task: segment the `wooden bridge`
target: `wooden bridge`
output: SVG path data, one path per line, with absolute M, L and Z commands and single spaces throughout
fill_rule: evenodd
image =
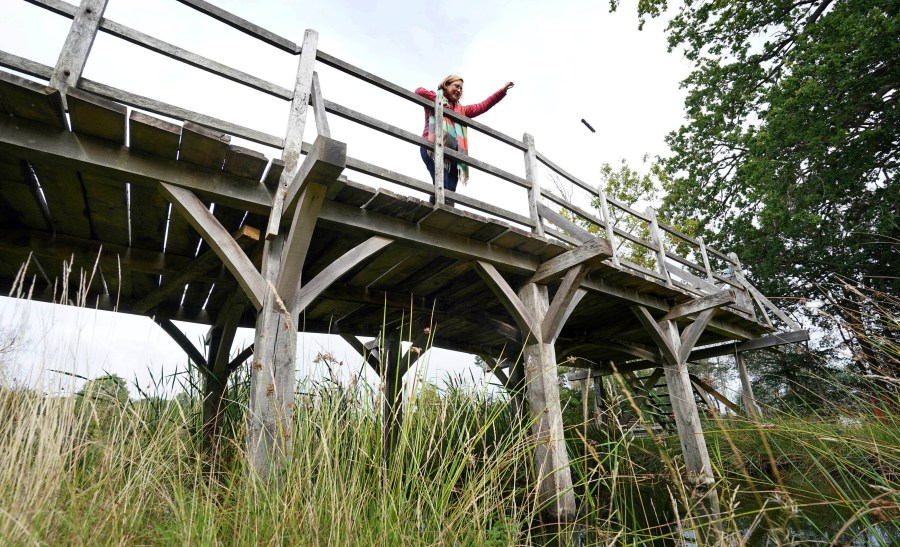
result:
M 418 355 L 396 355 L 399 339 L 481 355 L 513 393 L 524 396 L 535 418 L 536 466 L 548 512 L 563 519 L 575 510 L 563 435 L 557 384 L 557 362 L 587 369 L 579 378 L 650 369 L 654 383 L 665 376 L 689 475 L 699 483 L 711 483 L 712 474 L 693 393 L 698 384 L 689 377 L 689 361 L 804 340 L 807 334 L 745 280 L 738 259 L 657 220 L 652 210 L 639 212 L 565 171 L 536 149 L 531 135 L 519 140 L 451 112 L 447 115 L 523 154 L 523 171 L 514 173 L 437 145 L 436 164 L 452 156 L 512 187 L 522 188 L 523 203 L 509 208 L 487 203 L 361 160 L 329 130 L 329 119 L 335 116 L 408 143 L 412 156 L 418 146 L 436 147 L 416 134 L 328 100 L 318 81 L 316 67 L 326 66 L 411 102 L 410 108 L 442 106 L 319 50 L 314 30 L 299 45 L 200 0 L 179 1 L 298 59 L 294 89 L 286 89 L 104 18 L 107 0 L 83 0 L 79 7 L 57 0 L 27 0 L 73 21 L 56 67 L 0 51 L 0 101 L 0 284 L 7 295 L 15 286 L 33 287 L 32 299 L 152 316 L 206 372 L 205 418 L 210 439 L 215 435 L 218 404 L 230 372 L 249 361 L 252 372 L 247 451 L 257 472 L 279 470 L 289 446 L 295 382 L 294 348 L 298 331 L 338 334 L 360 351 L 385 382 L 385 442 L 391 444 L 399 415 L 401 377 Z M 285 136 L 272 135 L 81 77 L 96 33 L 102 32 L 291 103 Z M 205 354 L 188 341 L 171 320 L 210 324 Z M 256 327 L 255 346 L 231 359 L 234 332 L 239 327 Z M 571 183 L 581 198 L 564 199 L 546 188 L 547 172 Z M 278 158 L 229 144 L 232 135 L 282 151 Z M 418 198 L 352 180 L 358 174 L 406 189 Z M 308 118 L 313 116 L 318 136 L 312 144 L 301 141 Z M 753 395 L 743 369 L 744 395 Z M 377 337 L 366 345 L 356 336 Z

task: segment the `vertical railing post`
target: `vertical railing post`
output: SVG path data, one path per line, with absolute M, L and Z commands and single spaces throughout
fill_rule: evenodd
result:
M 433 155 L 435 176 L 434 178 L 435 204 L 445 204 L 444 173 L 444 150 L 443 143 L 444 139 L 443 116 L 443 88 L 438 88 L 435 100 L 434 110 L 435 122 L 434 132 L 435 136 Z
M 71 26 L 50 79 L 50 85 L 64 92 L 70 87 L 76 87 L 85 66 L 107 4 L 109 0 L 83 0 L 76 12 Z
M 736 304 L 740 307 L 753 310 L 752 299 L 748 285 L 743 274 L 741 264 L 736 254 L 730 251 L 727 256 L 732 262 L 731 267 L 735 273 L 735 278 L 743 289 L 739 293 L 738 291 Z
M 672 282 L 666 266 L 665 251 L 654 207 L 647 207 L 646 213 L 650 219 L 650 230 L 651 242 L 656 246 L 657 264 L 657 269 L 664 278 L 667 286 L 672 286 Z
M 270 240 L 277 236 L 282 215 L 284 200 L 288 187 L 300 167 L 300 158 L 307 113 L 312 86 L 317 49 L 318 32 L 308 28 L 305 32 L 296 75 L 295 84 L 290 110 L 282 158 L 284 166 L 275 195 L 267 229 L 265 239 Z
M 532 230 L 536 235 L 544 236 L 544 231 L 541 219 L 538 213 L 537 204 L 540 197 L 540 188 L 535 145 L 533 136 L 527 133 L 523 134 L 523 141 L 526 147 L 525 156 L 525 165 L 526 179 L 531 184 L 528 190 L 529 210 L 529 214 L 531 219 L 534 223 Z
M 617 250 L 618 245 L 615 236 L 613 226 L 613 220 L 610 214 L 606 192 L 602 185 L 598 189 L 598 194 L 600 205 L 601 218 L 605 225 L 606 236 L 611 247 L 612 251 L 611 261 L 614 266 L 620 266 Z
M 710 264 L 707 251 L 704 240 L 701 236 L 697 238 L 699 244 L 700 250 L 701 255 L 706 273 L 707 277 L 709 281 L 714 283 L 715 280 Z

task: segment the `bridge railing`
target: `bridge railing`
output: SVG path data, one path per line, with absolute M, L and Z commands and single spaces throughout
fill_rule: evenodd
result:
M 609 240 L 615 252 L 609 261 L 613 266 L 697 295 L 704 295 L 731 288 L 739 293 L 737 311 L 752 319 L 771 324 L 769 312 L 791 324 L 788 318 L 744 279 L 738 257 L 707 246 L 704 242 L 658 220 L 652 207 L 643 213 L 605 194 L 602 187 L 588 184 L 557 165 L 535 148 L 533 139 L 528 134 L 520 141 L 477 121 L 450 111 L 445 115 L 523 155 L 524 176 L 493 165 L 476 156 L 464 156 L 454 150 L 442 150 L 444 154 L 527 192 L 527 215 L 459 193 L 447 194 L 455 203 L 491 215 L 569 244 L 577 244 L 591 237 L 602 237 Z M 95 29 L 264 94 L 288 101 L 294 100 L 294 91 L 233 68 L 102 17 Z M 191 122 L 276 149 L 285 149 L 285 138 L 263 132 L 80 77 L 77 86 L 81 89 L 133 107 L 172 118 Z M 310 95 L 320 133 L 325 132 L 325 113 L 418 147 L 435 148 L 435 144 L 415 133 L 324 98 L 318 87 Z M 202 0 L 177 0 L 280 51 L 300 56 L 301 46 Z M 437 108 L 440 97 L 433 103 L 405 88 L 319 50 L 315 54 L 316 62 L 401 98 L 420 108 Z M 436 180 L 426 182 L 360 159 L 348 157 L 347 166 L 351 170 L 425 194 L 438 204 L 444 201 L 441 172 L 436 174 Z M 0 65 L 53 82 L 55 68 L 0 51 Z M 560 197 L 541 185 L 539 163 L 547 173 L 571 183 L 582 199 Z M 80 8 L 60 0 L 24 0 L 62 16 L 75 18 Z M 266 173 L 281 161 L 272 158 Z M 98 5 L 105 6 L 106 0 L 94 0 Z M 264 172 L 262 182 L 271 180 Z M 575 202 L 592 204 L 586 208 Z

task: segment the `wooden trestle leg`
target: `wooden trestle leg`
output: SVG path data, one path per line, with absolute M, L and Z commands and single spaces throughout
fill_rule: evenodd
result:
M 531 337 L 525 342 L 524 359 L 526 397 L 533 421 L 532 430 L 535 441 L 535 462 L 538 484 L 539 503 L 552 518 L 561 521 L 568 521 L 575 516 L 575 501 L 564 435 L 557 374 L 557 363 L 554 342 L 546 343 L 535 337 Z M 520 289 L 519 296 L 526 309 L 536 318 L 544 318 L 549 306 L 547 287 L 530 282 Z

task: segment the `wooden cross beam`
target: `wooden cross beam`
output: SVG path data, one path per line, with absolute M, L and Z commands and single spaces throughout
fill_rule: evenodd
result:
M 545 284 L 562 276 L 571 269 L 577 266 L 594 264 L 611 256 L 613 252 L 610 245 L 604 238 L 596 237 L 579 246 L 558 256 L 550 259 L 540 265 L 532 276 L 527 282 L 532 283 L 541 283 Z
M 675 320 L 713 308 L 734 304 L 736 300 L 736 293 L 732 290 L 726 290 L 714 294 L 694 299 L 688 302 L 674 306 L 661 319 L 661 321 L 671 320 Z

